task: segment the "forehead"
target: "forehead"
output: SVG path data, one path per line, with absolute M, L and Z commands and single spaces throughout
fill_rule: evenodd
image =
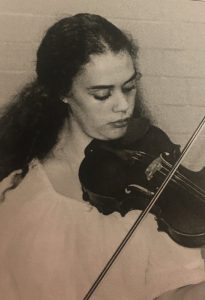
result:
M 134 64 L 132 59 L 130 55 L 126 52 L 114 53 L 110 51 L 102 54 L 95 55 L 91 55 L 88 63 L 83 67 L 82 71 L 77 75 L 76 80 L 80 83 L 87 85 L 93 85 L 120 84 L 124 82 L 130 78 L 133 74 L 135 70 Z

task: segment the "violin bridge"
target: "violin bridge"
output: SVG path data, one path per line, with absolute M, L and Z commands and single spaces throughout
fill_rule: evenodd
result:
M 154 174 L 162 168 L 162 161 L 161 157 L 159 157 L 154 160 L 152 162 L 147 168 L 145 171 L 145 174 L 148 181 L 149 181 L 153 178 Z

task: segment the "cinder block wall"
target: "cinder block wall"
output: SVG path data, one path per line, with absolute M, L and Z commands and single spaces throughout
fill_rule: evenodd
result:
M 38 0 L 34 1 L 20 0 L 0 0 L 0 101 L 1 105 L 9 101 L 10 96 L 14 94 L 26 82 L 35 76 L 34 68 L 36 59 L 35 54 L 39 42 L 47 27 L 63 16 L 83 12 L 89 12 L 101 14 L 123 29 L 131 33 L 140 46 L 139 63 L 143 75 L 142 84 L 143 97 L 152 114 L 156 124 L 165 130 L 174 142 L 184 145 L 186 141 L 205 113 L 205 1 L 183 0 L 103 0 Z M 205 156 L 204 152 L 205 142 L 205 131 L 204 129 L 185 161 L 185 165 L 197 170 L 205 165 Z

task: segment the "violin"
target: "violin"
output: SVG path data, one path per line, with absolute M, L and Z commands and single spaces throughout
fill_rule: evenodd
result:
M 130 210 L 142 210 L 139 216 L 114 252 L 82 300 L 89 300 L 115 261 L 138 226 L 145 218 L 148 213 L 154 214 L 158 225 L 158 230 L 166 232 L 174 241 L 181 245 L 188 247 L 199 247 L 205 245 L 205 192 L 204 188 L 205 178 L 205 169 L 195 172 L 188 169 L 181 165 L 181 162 L 205 124 L 205 117 L 204 117 L 180 154 L 179 146 L 172 143 L 165 133 L 153 126 L 149 127 L 148 122 L 144 119 L 134 122 L 135 126 L 128 127 L 127 134 L 123 138 L 116 141 L 102 141 L 94 140 L 85 150 L 85 157 L 80 166 L 79 171 L 79 176 L 82 186 L 84 200 L 88 201 L 102 213 L 106 215 L 116 211 L 125 216 Z
M 79 171 L 79 176 L 82 186 L 84 200 L 89 202 L 105 215 L 115 212 L 119 212 L 123 217 L 131 210 L 143 210 L 147 207 L 173 167 L 174 163 L 180 156 L 179 146 L 172 143 L 166 135 L 159 129 L 151 125 L 145 134 L 132 143 L 125 144 L 122 140 L 112 141 L 104 141 L 94 140 L 88 146 L 85 151 L 85 157 L 81 164 Z M 154 215 L 158 225 L 158 230 L 166 232 L 174 241 L 183 246 L 190 247 L 199 247 L 205 245 L 205 168 L 198 172 L 192 171 L 181 165 L 180 165 L 155 204 L 149 211 Z M 139 131 L 139 121 L 137 125 Z M 145 122 L 143 119 L 143 128 Z

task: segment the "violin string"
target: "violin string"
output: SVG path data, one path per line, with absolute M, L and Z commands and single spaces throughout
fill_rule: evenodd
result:
M 160 187 L 157 191 L 152 199 L 148 205 L 140 214 L 137 219 L 128 232 L 124 238 L 111 257 L 97 278 L 83 299 L 84 300 L 89 300 L 92 295 L 111 267 L 130 238 L 138 226 L 144 219 L 152 208 L 164 189 L 167 185 L 170 179 L 173 175 L 176 170 L 177 166 L 178 168 L 179 161 L 175 164 L 173 168 Z
M 198 196 L 201 200 L 201 197 L 205 197 L 205 194 L 200 191 L 196 189 L 191 185 L 189 183 L 182 180 L 182 182 L 181 181 L 181 180 L 180 176 L 175 175 L 172 179 L 170 183 L 175 183 L 176 185 L 181 186 L 186 189 L 187 187 L 189 188 L 189 192 L 193 194 L 193 195 L 197 197 Z M 163 179 L 165 175 L 166 177 L 168 173 L 164 172 L 161 170 L 158 172 L 161 173 L 163 175 Z M 166 171 L 168 171 L 165 168 L 163 169 Z M 183 184 L 180 184 L 182 183 L 183 181 Z
M 180 173 L 181 172 L 176 172 L 174 176 L 174 178 L 180 181 L 182 181 L 178 183 L 180 184 L 182 182 L 185 186 L 185 187 L 187 186 L 195 192 L 199 194 L 200 197 L 200 195 L 204 197 L 205 197 L 205 192 L 204 190 L 193 183 L 187 178 Z M 166 169 L 164 166 L 163 168 L 168 174 L 169 169 Z M 165 173 L 164 175 L 166 176 L 167 174 Z
M 183 150 L 180 157 L 179 158 L 175 163 L 165 179 L 147 206 L 140 214 L 128 232 L 107 263 L 91 287 L 88 291 L 83 299 L 84 300 L 89 300 L 98 286 L 101 282 L 123 249 L 127 243 L 128 242 L 138 226 L 145 218 L 157 201 L 159 197 L 164 190 L 171 179 L 175 173 L 185 156 L 187 155 L 188 151 L 196 139 L 196 138 L 201 131 L 205 123 L 205 115 L 204 117 L 188 141 Z
M 182 177 L 184 181 L 189 182 L 189 184 L 195 188 L 197 190 L 198 188 L 198 191 L 205 194 L 205 190 L 201 187 L 200 187 L 193 182 L 188 178 L 182 174 L 181 173 L 178 169 L 176 172 L 176 174 L 177 174 L 181 177 Z M 171 168 L 172 166 L 170 163 L 165 160 L 165 165 L 166 163 L 167 167 Z

